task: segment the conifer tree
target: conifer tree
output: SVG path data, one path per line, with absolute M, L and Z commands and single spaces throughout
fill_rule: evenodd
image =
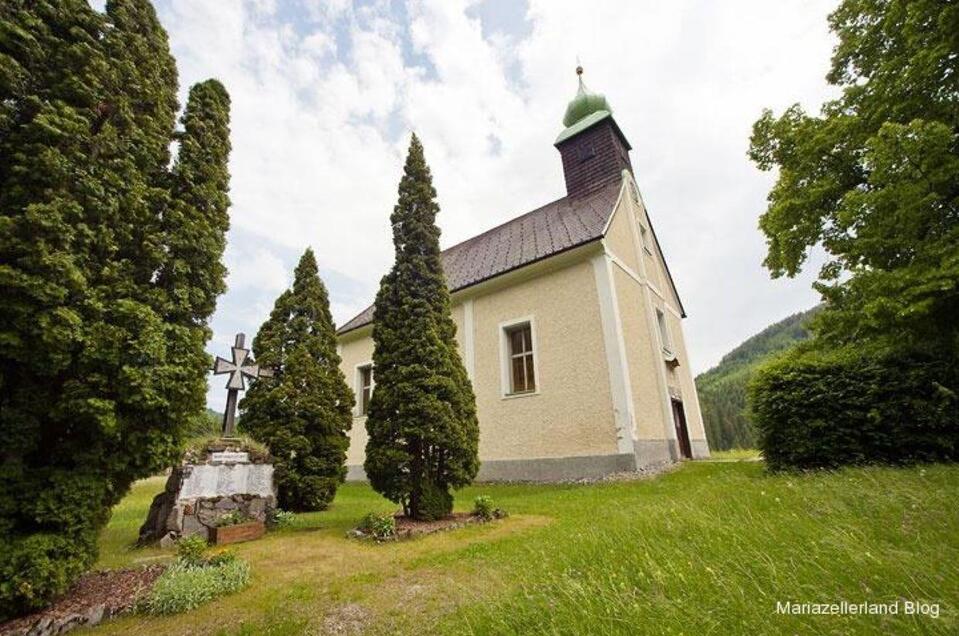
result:
M 205 389 L 207 321 L 220 286 L 188 278 L 174 285 L 160 284 L 161 274 L 178 255 L 183 236 L 210 222 L 212 234 L 225 230 L 226 102 L 215 127 L 197 126 L 221 156 L 213 163 L 224 171 L 213 178 L 206 172 L 193 181 L 190 198 L 185 189 L 174 189 L 168 160 L 176 112 L 176 73 L 165 35 L 148 0 L 111 0 L 104 15 L 93 10 L 85 0 L 13 0 L 0 4 L 0 220 L 0 439 L 5 444 L 0 486 L 0 618 L 38 607 L 63 590 L 96 558 L 96 535 L 133 480 L 168 466 L 178 451 L 180 433 L 190 418 L 201 415 Z M 224 246 L 221 238 L 203 242 L 195 262 L 218 262 Z M 163 226 L 173 208 L 192 221 L 173 228 Z
M 243 430 L 268 445 L 273 455 L 280 507 L 300 511 L 326 509 L 346 475 L 345 460 L 349 441 L 347 434 L 352 422 L 353 396 L 339 367 L 340 358 L 336 350 L 336 336 L 326 288 L 321 281 L 313 251 L 307 248 L 296 267 L 293 286 L 279 296 L 269 318 L 261 327 L 252 345 L 258 364 L 274 368 L 274 377 L 262 379 L 252 386 L 241 403 Z
M 406 514 L 418 519 L 436 519 L 451 513 L 453 500 L 450 490 L 470 484 L 478 470 L 478 427 L 473 390 L 457 349 L 450 299 L 440 259 L 439 230 L 434 221 L 439 208 L 420 140 L 413 134 L 399 189 L 399 198 L 391 217 L 396 264 L 382 280 L 375 302 L 373 334 L 376 387 L 372 395 L 367 422 L 368 439 L 364 468 L 373 488 L 392 501 L 402 504 Z

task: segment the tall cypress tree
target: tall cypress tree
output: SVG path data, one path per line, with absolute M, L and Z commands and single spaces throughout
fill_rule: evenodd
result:
M 336 336 L 326 288 L 321 281 L 313 251 L 307 248 L 296 267 L 293 287 L 279 296 L 269 318 L 261 327 L 252 345 L 258 364 L 274 368 L 274 377 L 262 379 L 253 385 L 241 403 L 243 429 L 269 446 L 274 459 L 280 507 L 293 510 L 322 510 L 328 506 L 346 475 L 345 460 L 349 441 L 347 434 L 352 422 L 353 396 L 339 367 L 340 358 L 336 350 Z
M 174 188 L 168 152 L 176 111 L 176 73 L 162 28 L 148 0 L 110 0 L 103 16 L 82 0 L 13 0 L 0 5 L 0 180 L 0 359 L 0 438 L 4 445 L 0 487 L 0 618 L 44 605 L 96 559 L 96 535 L 134 479 L 156 472 L 176 456 L 181 428 L 202 409 L 207 358 L 203 350 L 213 299 L 221 288 L 208 286 L 199 294 L 208 299 L 200 311 L 185 310 L 183 298 L 194 298 L 198 293 L 160 284 L 160 275 L 177 251 L 178 236 L 194 231 L 189 224 L 165 229 L 168 210 L 189 207 L 184 218 L 203 219 L 225 212 L 225 179 L 200 178 L 193 189 L 201 195 L 190 198 Z M 204 262 L 219 261 L 223 239 L 203 244 Z M 208 131 L 209 138 L 226 135 L 225 126 Z M 223 168 L 228 144 L 219 143 Z M 203 281 L 187 280 L 182 284 L 193 288 Z
M 450 298 L 440 260 L 439 231 L 435 221 L 439 208 L 420 140 L 413 134 L 399 189 L 399 198 L 391 217 L 396 263 L 382 281 L 374 306 L 374 365 L 376 381 L 366 425 L 369 434 L 364 468 L 373 488 L 392 501 L 403 504 L 405 513 L 417 519 L 434 519 L 450 514 L 453 501 L 450 489 L 469 485 L 479 469 L 478 450 L 479 431 L 473 391 L 457 348 Z

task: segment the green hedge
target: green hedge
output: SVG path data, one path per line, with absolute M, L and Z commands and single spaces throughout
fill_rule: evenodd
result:
M 955 360 L 916 352 L 876 353 L 845 349 L 822 352 L 809 347 L 801 347 L 763 366 L 749 386 L 750 409 L 760 437 L 759 443 L 770 470 L 828 468 L 851 464 L 881 463 L 896 464 L 932 461 L 955 461 L 959 455 L 959 366 Z

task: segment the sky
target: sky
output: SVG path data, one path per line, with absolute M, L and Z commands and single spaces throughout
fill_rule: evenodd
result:
M 313 247 L 330 296 L 334 319 L 341 325 L 369 304 L 393 257 L 389 222 L 411 130 L 422 138 L 442 211 L 438 218 L 444 248 L 565 195 L 560 157 L 553 145 L 566 105 L 576 92 L 575 66 L 581 61 L 588 89 L 606 94 L 619 125 L 631 143 L 634 172 L 687 313 L 684 330 L 694 374 L 708 369 L 737 344 L 773 322 L 814 305 L 819 297 L 810 287 L 816 267 L 794 279 L 772 280 L 762 265 L 766 244 L 756 224 L 775 176 L 755 169 L 746 156 L 751 126 L 766 106 L 778 113 L 796 101 L 813 112 L 836 91 L 824 81 L 834 43 L 825 19 L 837 0 L 670 0 L 599 1 L 523 0 L 435 0 L 348 2 L 341 0 L 153 0 L 179 65 L 181 104 L 191 84 L 214 76 L 231 93 L 231 227 L 225 259 L 230 272 L 227 293 L 218 300 L 209 352 L 227 357 L 236 331 L 245 332 L 250 340 L 292 278 L 292 269 L 307 246 Z M 207 404 L 222 410 L 224 377 L 212 378 Z

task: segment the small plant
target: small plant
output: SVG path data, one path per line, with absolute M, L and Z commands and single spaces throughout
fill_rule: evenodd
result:
M 206 565 L 213 566 L 213 567 L 226 565 L 238 560 L 238 558 L 235 552 L 231 550 L 224 550 L 210 556 L 206 561 Z
M 199 534 L 180 538 L 177 544 L 178 559 L 157 579 L 149 593 L 137 602 L 137 612 L 155 615 L 170 614 L 186 611 L 214 598 L 239 590 L 248 584 L 250 577 L 250 567 L 248 563 L 240 559 L 231 551 L 222 551 L 207 557 L 207 543 Z
M 174 614 L 192 609 L 214 598 L 240 590 L 248 585 L 250 577 L 250 567 L 248 563 L 235 557 L 232 553 L 225 552 L 211 558 L 205 565 L 192 566 L 183 561 L 178 561 L 167 569 L 157 580 L 152 589 L 138 604 L 137 609 L 142 613 L 154 615 Z
M 477 516 L 485 521 L 504 518 L 508 516 L 507 512 L 500 508 L 496 508 L 491 497 L 487 495 L 481 495 L 475 498 L 474 503 L 473 515 Z
M 271 511 L 267 518 L 267 525 L 274 529 L 281 529 L 290 527 L 295 523 L 296 516 L 293 512 L 276 508 Z
M 386 514 L 379 514 L 371 512 L 365 516 L 359 526 L 359 530 L 370 536 L 377 541 L 383 541 L 391 539 L 396 535 L 396 524 L 395 519 L 392 515 Z
M 234 510 L 220 517 L 216 521 L 216 527 L 223 527 L 237 525 L 248 522 L 253 520 L 250 516 L 238 510 Z
M 487 521 L 494 519 L 494 505 L 491 497 L 487 495 L 480 495 L 475 498 L 474 505 L 473 514 Z
M 202 536 L 194 534 L 179 539 L 176 544 L 177 553 L 179 562 L 191 566 L 203 566 L 206 562 L 204 556 L 208 546 L 207 542 Z

